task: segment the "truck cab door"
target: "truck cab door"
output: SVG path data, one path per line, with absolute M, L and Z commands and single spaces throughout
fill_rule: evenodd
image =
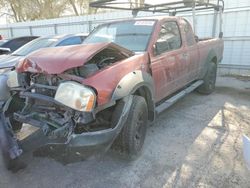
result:
M 181 20 L 181 24 L 183 27 L 183 29 L 185 37 L 185 42 L 189 59 L 187 63 L 186 71 L 186 84 L 191 82 L 197 79 L 200 67 L 199 65 L 200 57 L 199 51 L 197 43 L 198 41 L 195 40 L 194 34 L 191 26 L 188 21 L 187 21 L 184 19 Z
M 186 48 L 183 47 L 179 27 L 176 21 L 167 21 L 162 24 L 157 40 L 154 45 L 154 54 L 151 58 L 151 65 L 153 77 L 155 85 L 156 100 L 159 101 L 182 87 L 183 87 L 183 82 L 185 79 L 183 73 L 185 70 L 185 65 L 189 59 L 189 55 Z

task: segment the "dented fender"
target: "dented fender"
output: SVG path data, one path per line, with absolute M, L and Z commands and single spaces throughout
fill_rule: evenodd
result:
M 137 89 L 143 86 L 147 87 L 151 94 L 152 99 L 154 99 L 154 86 L 152 77 L 149 73 L 141 71 L 142 70 L 138 70 L 131 72 L 124 76 L 120 81 L 113 92 L 111 100 L 115 101 L 129 95 L 134 93 Z
M 142 54 L 137 54 L 114 64 L 105 68 L 93 75 L 82 81 L 82 84 L 89 86 L 93 88 L 97 91 L 97 98 L 98 106 L 101 106 L 120 98 L 131 92 L 135 87 L 133 86 L 145 85 L 152 92 L 152 96 L 154 96 L 153 93 L 154 93 L 152 77 L 149 72 L 150 72 L 149 61 L 148 53 L 140 53 Z M 117 88 L 120 84 L 124 89 L 121 90 Z M 132 89 L 128 92 L 124 91 L 128 89 Z M 130 83 L 133 87 L 129 87 Z M 121 95 L 122 92 L 125 95 Z M 136 74 L 132 73 L 135 72 Z

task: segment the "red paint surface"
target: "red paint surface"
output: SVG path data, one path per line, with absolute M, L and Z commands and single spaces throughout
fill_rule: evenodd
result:
M 127 54 L 131 54 L 132 52 L 113 43 L 95 43 L 95 44 L 67 46 L 63 47 L 45 48 L 37 51 L 28 56 L 24 61 L 18 64 L 17 69 L 18 72 L 41 72 L 47 74 L 60 74 L 69 69 L 76 67 L 82 66 L 96 54 L 105 48 L 115 48 L 120 50 Z

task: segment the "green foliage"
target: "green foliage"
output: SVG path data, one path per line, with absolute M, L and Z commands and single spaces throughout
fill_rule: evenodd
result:
M 0 13 L 2 9 L 3 10 L 8 13 L 8 19 L 17 22 L 27 21 L 34 20 L 47 19 L 56 18 L 67 15 L 77 15 L 75 16 L 90 14 L 94 14 L 98 12 L 104 12 L 108 10 L 102 9 L 93 8 L 89 7 L 89 3 L 93 0 L 0 0 Z M 131 8 L 137 8 L 143 5 L 145 0 L 128 0 L 129 3 L 131 3 Z
M 7 11 L 10 15 L 7 16 L 12 19 L 16 22 L 28 21 L 30 20 L 47 19 L 56 18 L 67 15 L 77 15 L 92 14 L 97 12 L 97 9 L 96 9 L 89 7 L 89 4 L 90 0 L 0 0 L 0 10 L 2 10 Z

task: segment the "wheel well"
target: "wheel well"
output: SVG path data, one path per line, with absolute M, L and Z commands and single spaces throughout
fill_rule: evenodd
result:
M 150 121 L 153 121 L 155 117 L 154 108 L 154 103 L 151 92 L 150 91 L 146 86 L 142 86 L 136 90 L 133 94 L 134 95 L 140 96 L 144 98 L 146 101 L 148 108 L 148 117 Z

